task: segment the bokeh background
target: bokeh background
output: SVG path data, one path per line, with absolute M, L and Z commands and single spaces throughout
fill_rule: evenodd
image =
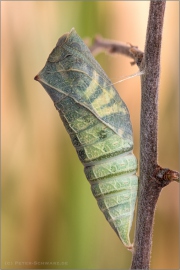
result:
M 42 69 L 50 52 L 51 52 L 60 36 L 74 27 L 82 38 L 93 38 L 97 33 L 107 38 L 131 43 L 143 50 L 148 16 L 149 1 L 1 1 L 1 38 L 2 96 L 1 104 L 2 122 L 2 252 L 2 263 L 1 268 L 10 269 L 34 269 L 129 269 L 131 262 L 131 253 L 125 249 L 111 228 L 98 208 L 95 200 L 91 193 L 89 184 L 85 178 L 82 167 L 58 114 L 54 107 L 52 102 L 40 84 L 33 80 L 34 76 Z M 179 1 L 167 1 L 163 36 L 160 93 L 159 102 L 159 164 L 164 167 L 168 167 L 175 170 L 179 170 L 178 147 L 178 80 L 179 68 L 178 64 L 179 54 Z M 177 183 L 172 183 L 162 191 L 157 206 L 153 239 L 153 246 L 151 264 L 151 269 L 179 269 L 179 187 Z M 140 78 L 136 77 L 115 85 L 129 109 L 134 132 L 135 154 L 139 158 L 140 85 Z M 131 59 L 118 55 L 99 54 L 97 59 L 113 82 L 118 81 L 124 76 L 137 72 L 137 67 L 130 64 Z M 134 230 L 134 226 L 130 237 L 133 239 Z

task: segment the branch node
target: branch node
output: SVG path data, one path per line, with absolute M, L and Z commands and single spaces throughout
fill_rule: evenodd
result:
M 137 64 L 138 67 L 140 67 L 143 57 L 143 52 L 139 51 L 137 46 L 134 46 L 130 44 L 130 46 L 131 46 L 129 50 L 132 55 L 132 56 L 134 60 L 134 64 Z M 132 61 L 131 64 L 133 63 Z
M 160 166 L 158 164 L 154 172 L 153 178 L 155 178 L 157 182 L 158 181 L 161 185 L 161 187 L 165 187 L 166 186 L 172 182 L 175 181 L 179 182 L 180 177 L 179 172 L 171 170 L 167 168 L 163 168 Z

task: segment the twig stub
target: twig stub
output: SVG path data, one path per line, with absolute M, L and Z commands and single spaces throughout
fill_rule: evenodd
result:
M 154 173 L 153 177 L 160 183 L 161 187 L 164 187 L 169 184 L 173 181 L 175 181 L 179 182 L 179 177 L 180 179 L 179 172 L 171 170 L 167 168 L 162 168 L 161 166 L 157 165 L 157 166 Z
M 101 36 L 96 36 L 93 44 L 90 48 L 91 52 L 95 55 L 101 52 L 101 51 L 105 51 L 109 53 L 116 53 L 126 55 L 126 56 L 132 58 L 134 61 L 130 64 L 137 64 L 139 67 L 143 58 L 143 52 L 138 49 L 137 46 L 134 46 L 129 43 L 129 45 L 119 42 L 102 38 Z

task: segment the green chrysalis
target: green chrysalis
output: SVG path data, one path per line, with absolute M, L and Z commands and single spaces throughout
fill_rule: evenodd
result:
M 85 174 L 91 186 L 91 190 L 97 201 L 99 207 L 104 214 L 107 220 L 116 233 L 127 248 L 131 248 L 129 233 L 131 228 L 137 194 L 138 179 L 136 175 L 137 165 L 137 161 L 132 152 L 133 144 L 132 129 L 128 109 L 105 73 L 92 55 L 88 48 L 73 28 L 69 33 L 64 34 L 58 41 L 56 46 L 50 54 L 45 66 L 35 79 L 40 82 L 50 96 L 54 103 L 76 150 L 79 158 L 83 164 Z

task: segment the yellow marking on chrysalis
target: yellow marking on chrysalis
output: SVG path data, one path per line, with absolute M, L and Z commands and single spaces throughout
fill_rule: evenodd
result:
M 120 104 L 119 102 L 116 102 L 110 106 L 104 106 L 103 108 L 100 106 L 107 104 L 111 101 L 107 95 L 102 95 L 97 98 L 97 99 L 92 102 L 92 106 L 93 108 L 98 114 L 101 117 L 115 113 L 119 113 L 120 112 L 124 114 L 128 113 L 127 112 Z
M 96 71 L 93 71 L 93 73 L 92 80 L 90 84 L 87 88 L 84 93 L 87 99 L 88 98 L 89 99 L 96 91 L 98 85 L 100 87 L 102 92 L 91 104 L 91 105 L 96 112 L 97 112 L 99 116 L 103 117 L 104 116 L 109 115 L 113 113 L 117 113 L 121 111 L 122 113 L 126 113 L 126 110 L 120 106 L 119 102 L 117 102 L 116 94 L 116 90 L 112 87 L 108 87 L 108 89 L 103 88 L 102 85 L 99 85 L 98 80 L 99 76 Z M 104 108 L 101 108 L 103 104 L 104 105 L 109 104 L 111 100 L 114 100 L 116 102 L 110 106 L 104 106 Z
M 96 71 L 93 71 L 93 78 L 90 84 L 86 89 L 84 93 L 86 98 L 89 99 L 91 95 L 92 96 L 95 92 L 98 84 L 98 77 L 99 77 Z
M 115 98 L 116 94 L 115 89 L 112 88 L 114 87 L 109 87 L 108 85 L 108 89 L 104 88 L 103 85 L 100 85 L 98 80 L 100 76 L 99 75 L 94 69 L 92 77 L 90 77 L 92 81 L 91 82 L 89 86 L 88 86 L 84 92 L 85 96 L 88 98 L 94 94 L 96 91 L 98 85 L 103 93 L 97 98 L 99 101 L 101 105 L 102 103 L 102 97 L 107 99 L 106 105 L 110 100 L 110 99 Z

